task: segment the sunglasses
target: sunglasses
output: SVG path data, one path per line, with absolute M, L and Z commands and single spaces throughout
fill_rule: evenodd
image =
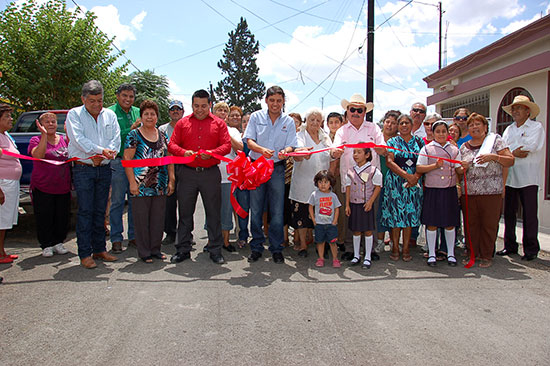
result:
M 363 113 L 364 109 L 362 108 L 360 108 L 350 107 L 349 111 L 352 113 L 355 113 L 356 112 L 360 114 Z
M 423 109 L 419 108 L 414 108 L 411 110 L 417 113 L 421 113 L 423 114 L 427 112 Z
M 424 126 L 430 126 L 433 124 L 429 122 L 424 122 L 424 124 L 423 122 Z
M 466 121 L 468 118 L 468 116 L 455 116 L 454 119 L 457 120 L 462 121 Z
M 168 110 L 170 111 L 180 111 L 184 109 L 177 107 L 173 107 Z

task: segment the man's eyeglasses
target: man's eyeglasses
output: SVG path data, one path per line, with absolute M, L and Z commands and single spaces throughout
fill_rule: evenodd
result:
M 455 116 L 454 119 L 460 121 L 466 121 L 468 118 L 468 116 Z
M 350 107 L 349 111 L 352 113 L 356 113 L 356 112 L 360 114 L 363 113 L 364 108 L 360 108 Z
M 419 108 L 413 108 L 412 111 L 414 111 L 414 112 L 423 114 L 427 112 L 423 109 Z
M 173 107 L 168 110 L 170 111 L 180 111 L 184 109 L 177 107 Z

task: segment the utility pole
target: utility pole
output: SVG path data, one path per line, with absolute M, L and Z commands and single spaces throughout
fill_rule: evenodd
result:
M 213 112 L 213 107 L 215 103 L 216 102 L 214 93 L 213 88 L 212 82 L 210 81 L 209 80 L 209 84 L 210 96 L 212 101 L 211 112 Z
M 439 69 L 441 69 L 442 65 L 442 20 L 443 12 L 442 7 L 442 3 L 440 0 L 437 7 L 439 11 Z
M 368 0 L 368 11 L 367 18 L 368 24 L 367 47 L 367 74 L 366 97 L 366 102 L 373 102 L 374 98 L 374 42 L 374 20 L 375 22 L 374 12 L 375 0 Z M 368 121 L 373 121 L 373 112 L 371 111 L 365 116 Z

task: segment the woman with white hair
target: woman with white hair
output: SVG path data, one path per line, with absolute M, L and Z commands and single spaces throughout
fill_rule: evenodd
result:
M 330 154 L 328 150 L 327 152 L 318 153 L 303 157 L 295 156 L 291 183 L 289 197 L 291 199 L 292 211 L 291 225 L 295 228 L 297 235 L 295 245 L 299 244 L 299 255 L 307 257 L 307 241 L 306 237 L 307 231 L 313 228 L 313 223 L 309 215 L 309 206 L 308 202 L 311 195 L 315 189 L 314 181 L 314 177 L 316 173 L 322 170 L 328 170 L 330 165 Z M 311 108 L 306 114 L 305 119 L 306 123 L 301 125 L 297 134 L 298 147 L 304 149 L 313 150 L 313 151 L 330 147 L 331 143 L 330 137 L 321 127 L 323 120 L 322 112 L 316 108 Z

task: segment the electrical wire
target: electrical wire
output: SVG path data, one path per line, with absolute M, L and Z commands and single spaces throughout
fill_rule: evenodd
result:
M 139 72 L 141 72 L 141 70 L 126 56 L 124 52 L 123 52 L 118 48 L 114 42 L 111 42 L 111 44 L 119 53 L 121 55 Z M 84 12 L 81 7 L 77 4 L 75 0 L 71 0 L 75 5 L 77 9 L 83 13 L 85 13 Z M 99 27 L 98 28 L 99 30 Z
M 363 1 L 359 10 L 357 18 L 355 22 L 354 30 L 353 31 L 349 41 L 348 45 L 344 54 L 344 59 L 346 59 L 346 55 L 347 56 L 356 31 L 359 23 L 359 20 L 362 14 L 363 9 L 365 4 L 365 0 L 363 0 Z M 342 65 L 342 63 L 338 66 L 338 70 L 336 73 L 329 89 L 323 96 L 322 98 L 326 97 L 327 95 L 332 89 L 335 83 L 341 69 Z
M 344 24 L 344 22 L 324 17 L 309 13 L 308 12 L 309 10 L 302 11 L 298 9 L 286 5 L 274 0 L 269 0 L 273 3 L 291 10 L 299 12 L 301 14 L 305 14 L 319 19 L 337 23 L 342 24 Z M 322 3 L 321 3 L 314 7 L 316 7 L 327 3 L 331 0 L 327 0 Z

